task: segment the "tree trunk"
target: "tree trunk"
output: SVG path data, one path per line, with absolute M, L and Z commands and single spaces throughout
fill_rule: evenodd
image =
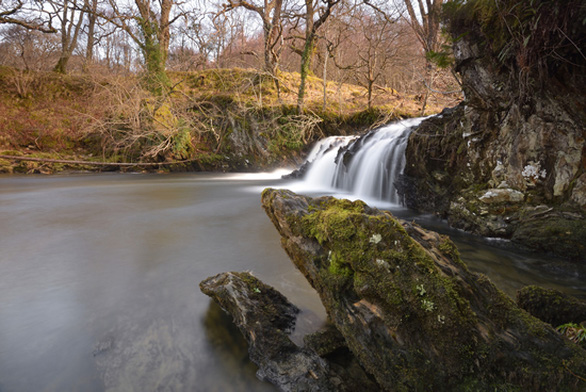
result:
M 160 18 L 157 22 L 155 14 L 150 8 L 150 2 L 143 0 L 134 0 L 136 4 L 141 16 L 138 21 L 143 40 L 142 42 L 138 42 L 144 57 L 146 69 L 145 81 L 147 89 L 156 95 L 161 95 L 171 85 L 165 70 L 170 35 L 169 28 L 169 18 L 172 5 L 172 0 L 163 0 L 161 3 L 161 13 Z
M 372 107 L 372 95 L 374 82 L 373 80 L 369 80 L 368 83 L 368 89 L 367 87 L 368 93 L 368 109 L 370 110 Z
M 95 26 L 97 18 L 97 10 L 98 0 L 91 0 L 91 9 L 89 5 L 89 0 L 85 0 L 85 6 L 87 10 L 88 20 L 88 27 L 86 49 L 86 53 L 84 62 L 83 67 L 83 72 L 89 72 L 89 66 L 93 61 L 95 41 Z
M 54 72 L 65 74 L 67 73 L 67 65 L 70 58 L 69 54 L 63 51 L 57 63 L 54 68 Z
M 77 45 L 78 38 L 85 15 L 85 8 L 81 11 L 80 11 L 77 23 L 74 23 L 75 13 L 75 1 L 71 8 L 71 12 L 69 12 L 69 2 L 65 1 L 63 4 L 61 34 L 61 55 L 54 69 L 55 72 L 66 74 L 67 70 L 67 65 Z
M 161 3 L 161 13 L 159 21 L 159 25 L 158 38 L 160 48 L 161 56 L 161 61 L 164 69 L 165 68 L 168 55 L 170 40 L 170 13 L 172 8 L 173 2 L 172 0 L 163 0 Z
M 326 111 L 327 103 L 327 67 L 329 55 L 329 48 L 326 42 L 325 48 L 324 63 L 322 76 L 323 80 L 323 109 L 324 113 Z
M 302 53 L 300 75 L 300 82 L 298 94 L 297 106 L 297 110 L 300 114 L 303 109 L 305 93 L 305 86 L 307 77 L 309 73 L 313 53 L 314 49 L 315 37 L 311 36 L 312 37 L 307 38 L 305 42 L 304 49 Z
M 434 74 L 433 65 L 428 61 L 427 60 L 426 66 L 427 74 L 428 77 L 426 82 L 424 82 L 425 84 L 425 94 L 423 100 L 420 116 L 424 116 L 427 104 L 428 99 L 433 85 Z

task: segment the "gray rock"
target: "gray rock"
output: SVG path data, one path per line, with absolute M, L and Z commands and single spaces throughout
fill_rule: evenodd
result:
M 480 198 L 478 199 L 486 204 L 513 203 L 521 203 L 524 199 L 524 194 L 516 190 L 508 188 L 495 188 L 487 190 Z
M 362 366 L 373 375 L 382 389 L 392 391 L 441 391 L 464 390 L 486 391 L 504 388 L 509 389 L 555 391 L 562 389 L 581 391 L 584 386 L 573 374 L 586 375 L 586 351 L 564 339 L 549 325 L 530 316 L 519 308 L 484 276 L 471 273 L 459 258 L 457 249 L 448 238 L 394 218 L 389 214 L 369 207 L 360 201 L 354 202 L 326 197 L 314 199 L 297 195 L 289 191 L 268 189 L 263 192 L 263 207 L 282 237 L 282 245 L 296 266 L 318 292 L 330 319 Z

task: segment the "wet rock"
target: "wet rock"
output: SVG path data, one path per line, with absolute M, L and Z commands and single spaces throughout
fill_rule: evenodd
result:
M 295 170 L 288 174 L 282 176 L 282 179 L 302 179 L 305 175 L 311 166 L 311 162 L 309 162 L 305 161 L 299 168 Z
M 517 292 L 517 303 L 519 307 L 525 310 L 535 317 L 556 327 L 568 323 L 574 323 L 578 324 L 586 321 L 586 302 L 556 290 L 543 288 L 536 286 L 526 286 Z
M 343 338 L 335 337 L 336 331 L 329 329 L 311 335 L 307 339 L 313 343 L 300 348 L 288 337 L 295 325 L 295 321 L 299 310 L 280 293 L 248 273 L 226 272 L 206 279 L 200 283 L 201 291 L 212 298 L 231 315 L 235 323 L 248 342 L 250 359 L 259 366 L 258 377 L 275 385 L 282 391 L 335 391 L 378 390 L 377 384 L 371 380 L 345 346 Z M 333 346 L 331 341 L 337 341 Z
M 387 213 L 369 207 L 360 201 L 354 202 L 326 197 L 314 199 L 296 195 L 290 191 L 266 189 L 262 195 L 263 207 L 282 237 L 282 245 L 296 266 L 318 292 L 330 319 L 362 366 L 374 377 L 384 391 L 436 391 L 509 389 L 555 391 L 562 389 L 584 390 L 583 378 L 586 373 L 586 351 L 564 339 L 548 324 L 530 316 L 519 308 L 484 276 L 470 272 L 460 259 L 456 247 L 447 237 L 423 229 L 414 224 L 399 221 Z
M 577 204 L 582 210 L 586 211 L 586 173 L 584 173 L 577 180 L 572 193 L 571 200 Z
M 586 223 L 580 214 L 573 218 L 562 212 L 552 209 L 542 214 L 536 213 L 518 223 L 517 227 L 512 236 L 512 241 L 520 244 L 529 246 L 534 249 L 550 253 L 560 254 L 571 260 L 582 261 L 586 260 Z
M 329 372 L 327 363 L 315 353 L 298 347 L 290 339 L 288 335 L 294 326 L 298 308 L 292 304 L 280 293 L 248 273 L 227 272 L 208 278 L 200 283 L 201 291 L 212 298 L 233 317 L 235 323 L 249 343 L 249 355 L 251 360 L 259 366 L 258 377 L 274 384 L 284 391 L 321 390 L 334 390 L 334 386 L 328 376 Z
M 586 135 L 584 125 L 586 121 L 586 81 L 583 70 L 586 65 L 586 57 L 579 55 L 579 61 L 562 72 L 543 73 L 527 66 L 527 74 L 520 78 L 519 64 L 514 64 L 515 55 L 510 58 L 511 64 L 505 64 L 500 56 L 504 51 L 492 52 L 485 42 L 492 42 L 483 27 L 482 6 L 473 11 L 469 9 L 457 18 L 446 20 L 446 27 L 454 39 L 455 70 L 460 74 L 466 99 L 457 107 L 425 121 L 410 135 L 406 153 L 406 164 L 402 184 L 409 184 L 399 191 L 408 206 L 420 211 L 433 212 L 449 219 L 455 226 L 474 232 L 483 232 L 492 226 L 485 221 L 493 215 L 507 216 L 510 212 L 504 209 L 483 214 L 467 205 L 479 197 L 486 204 L 513 203 L 523 209 L 542 204 L 564 211 L 571 211 L 581 214 L 582 225 L 586 225 Z M 554 236 L 535 241 L 520 232 L 515 238 L 524 245 L 540 251 L 544 248 L 560 256 L 566 256 L 566 246 L 558 247 Z M 525 215 L 519 214 L 504 228 L 499 224 L 489 236 L 510 236 L 524 225 Z M 533 17 L 536 23 L 543 17 L 562 18 L 561 13 L 548 13 L 543 6 Z M 466 199 L 466 203 L 457 202 L 477 216 L 464 213 L 461 208 L 449 208 L 462 197 Z M 568 236 L 563 242 L 579 246 L 584 238 Z M 522 3 L 505 0 L 501 6 L 516 9 Z M 577 257 L 574 251 L 571 257 L 586 261 L 586 252 Z M 491 30 L 491 34 L 507 36 L 508 32 Z M 466 8 L 477 2 L 461 2 L 460 6 Z M 579 19 L 577 14 L 567 20 L 577 24 Z M 575 9 L 581 16 L 585 16 L 586 9 Z M 583 34 L 573 38 L 585 39 Z M 437 177 L 438 172 L 448 174 Z

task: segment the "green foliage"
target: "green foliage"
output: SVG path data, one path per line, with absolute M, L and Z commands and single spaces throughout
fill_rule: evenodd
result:
M 184 121 L 180 121 L 180 126 L 175 134 L 172 139 L 172 150 L 173 154 L 176 159 L 188 159 L 193 151 L 194 148 L 191 139 L 191 135 L 188 128 L 184 125 Z
M 557 327 L 556 330 L 562 334 L 575 343 L 579 344 L 586 348 L 586 326 L 573 323 L 567 323 Z
M 426 58 L 440 68 L 445 69 L 453 66 L 454 62 L 452 47 L 451 45 L 442 45 L 441 50 L 437 51 L 430 51 L 426 53 Z

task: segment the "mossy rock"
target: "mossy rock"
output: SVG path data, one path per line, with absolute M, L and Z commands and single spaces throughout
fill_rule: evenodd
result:
M 586 223 L 584 219 L 566 218 L 562 215 L 557 214 L 542 217 L 539 219 L 531 219 L 522 222 L 514 233 L 512 239 L 513 241 L 530 247 L 536 250 L 563 255 L 567 258 L 579 261 L 586 261 Z
M 572 323 L 578 324 L 586 321 L 586 302 L 573 297 L 556 290 L 543 288 L 538 286 L 526 286 L 517 292 L 517 303 L 520 307 L 541 320 L 550 324 L 555 327 L 557 327 L 563 324 Z
M 371 208 L 360 201 L 354 202 L 327 197 L 314 199 L 297 195 L 289 191 L 267 189 L 262 194 L 263 207 L 282 236 L 282 245 L 296 266 L 318 292 L 331 321 L 346 340 L 347 345 L 365 369 L 373 375 L 383 390 L 403 391 L 504 390 L 582 390 L 586 385 L 581 381 L 586 373 L 586 351 L 562 338 L 551 326 L 531 316 L 519 308 L 484 276 L 471 273 L 460 259 L 456 248 L 448 238 L 394 218 L 388 213 Z

